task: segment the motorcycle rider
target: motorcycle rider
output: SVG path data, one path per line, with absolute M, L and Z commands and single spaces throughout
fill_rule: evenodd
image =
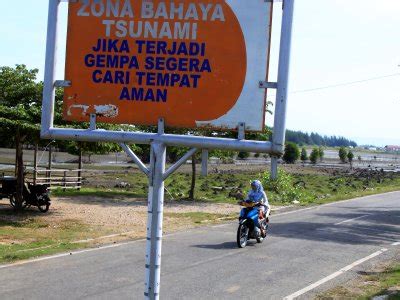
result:
M 259 212 L 259 219 L 260 221 L 265 217 L 268 221 L 268 217 L 270 212 L 270 208 L 269 204 L 268 199 L 263 189 L 263 187 L 260 181 L 259 180 L 255 180 L 251 182 L 251 189 L 249 193 L 248 194 L 246 201 L 258 202 L 259 204 L 258 208 Z M 260 228 L 263 235 L 265 234 L 264 230 L 261 225 Z

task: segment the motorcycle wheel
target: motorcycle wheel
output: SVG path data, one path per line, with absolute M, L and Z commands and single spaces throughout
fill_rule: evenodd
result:
M 244 224 L 240 224 L 238 228 L 237 235 L 237 244 L 239 248 L 243 248 L 246 247 L 248 240 L 249 228 Z
M 38 206 L 39 211 L 42 211 L 40 212 L 44 213 L 48 211 L 50 206 L 50 201 L 49 197 L 45 196 L 44 197 L 43 202 L 40 204 Z
M 10 204 L 14 209 L 16 206 L 16 195 L 14 194 L 15 195 L 11 195 L 9 199 L 10 200 Z M 23 201 L 22 206 L 23 209 L 27 207 L 27 205 L 28 205 L 26 201 Z

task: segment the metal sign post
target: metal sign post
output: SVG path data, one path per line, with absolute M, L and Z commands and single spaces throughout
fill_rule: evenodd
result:
M 286 112 L 288 93 L 289 72 L 291 48 L 293 15 L 294 9 L 294 0 L 284 0 L 283 5 L 281 34 L 278 73 L 277 88 L 273 134 L 273 148 L 274 152 L 282 153 L 284 149 L 286 128 Z M 278 157 L 274 154 L 271 158 L 271 179 L 277 179 L 277 165 Z
M 67 64 L 67 74 L 78 77 L 55 80 L 59 0 L 49 0 L 45 72 L 42 107 L 41 138 L 95 142 L 117 142 L 149 178 L 146 259 L 146 273 L 145 298 L 150 299 L 159 299 L 164 190 L 164 180 L 200 149 L 214 149 L 268 153 L 274 156 L 282 154 L 284 140 L 291 31 L 294 0 L 284 0 L 278 83 L 264 81 L 269 58 L 259 54 L 261 50 L 269 53 L 271 21 L 265 14 L 272 16 L 272 1 L 262 0 L 216 0 L 199 10 L 202 15 L 204 28 L 195 22 L 196 3 L 187 3 L 190 8 L 184 17 L 195 19 L 185 25 L 195 28 L 190 33 L 194 41 L 202 41 L 202 56 L 206 57 L 209 48 L 209 63 L 203 61 L 205 82 L 195 86 L 199 90 L 189 89 L 187 81 L 182 81 L 187 98 L 181 99 L 183 88 L 166 88 L 166 93 L 171 92 L 172 97 L 164 99 L 154 107 L 149 99 L 131 99 L 126 93 L 127 87 L 119 84 L 130 76 L 126 73 L 118 73 L 117 82 L 105 76 L 107 82 L 98 82 L 100 73 L 114 68 L 115 59 L 119 54 L 110 54 L 107 60 L 113 66 L 104 67 L 104 60 L 100 53 L 95 72 L 90 65 L 92 52 L 82 57 L 82 50 L 113 53 L 119 38 L 112 40 L 104 39 L 104 34 L 110 34 L 113 22 L 120 22 L 119 28 L 126 22 L 136 22 L 138 17 L 133 11 L 153 15 L 153 5 L 167 5 L 162 1 L 140 1 L 126 0 L 123 9 L 118 12 L 119 5 L 110 0 L 70 0 L 70 23 L 72 45 L 67 46 L 67 57 L 77 59 Z M 269 88 L 278 88 L 273 142 L 245 140 L 245 130 L 262 130 L 264 123 L 265 91 Z M 217 129 L 234 129 L 238 131 L 238 139 L 169 134 L 164 133 L 165 121 L 180 127 L 187 125 L 197 128 L 204 126 Z M 71 120 L 90 121 L 90 127 L 86 129 L 54 128 L 55 87 L 66 87 L 64 116 Z M 117 123 L 123 120 L 129 120 L 131 111 L 135 113 L 131 123 L 155 125 L 154 120 L 158 121 L 158 133 L 139 132 L 108 131 L 97 128 L 96 121 Z M 166 171 L 165 166 L 167 146 L 190 147 L 189 151 Z M 145 165 L 126 144 L 151 144 L 149 168 Z M 155 39 L 161 41 L 157 49 L 162 51 L 174 38 L 167 39 L 169 22 L 164 22 L 163 29 Z M 230 57 L 232 48 L 240 52 L 241 58 L 240 72 L 231 72 L 232 66 Z M 97 38 L 98 46 L 112 49 L 98 51 L 95 46 L 76 51 L 82 41 L 87 47 L 87 39 Z M 206 93 L 228 91 L 232 89 L 219 89 L 221 84 L 228 84 L 236 89 L 235 94 L 210 96 Z M 232 43 L 238 47 L 227 47 L 219 42 L 221 34 L 232 39 Z M 180 101 L 191 108 L 186 110 L 175 109 L 174 101 Z M 157 16 L 144 28 L 153 28 L 152 35 L 159 21 Z M 153 75 L 149 75 L 146 97 L 152 95 L 149 86 L 153 85 Z M 152 43 L 146 61 L 152 61 L 154 48 Z M 162 79 L 164 84 L 171 74 L 164 70 Z M 80 35 L 81 31 L 91 33 L 92 29 L 98 36 Z M 181 46 L 186 52 L 185 36 L 181 35 Z M 104 14 L 116 20 L 103 20 L 99 17 Z M 96 103 L 97 99 L 104 102 L 105 96 L 112 104 Z M 172 104 L 168 109 L 161 110 L 170 99 Z M 153 113 L 148 119 L 143 119 L 147 110 Z M 178 112 L 188 112 L 192 113 L 191 119 Z M 184 2 L 177 11 L 171 0 L 171 5 L 177 12 L 184 9 Z M 213 116 L 215 104 L 219 105 L 219 112 Z M 111 93 L 122 91 L 120 99 Z M 176 28 L 184 26 L 176 19 Z M 198 103 L 194 105 L 194 98 L 190 95 L 196 95 Z M 78 70 L 84 60 L 87 66 Z M 228 75 L 221 81 L 221 72 Z M 135 97 L 144 96 L 136 90 Z M 211 66 L 217 66 L 215 75 Z M 219 46 L 225 51 L 218 53 Z M 141 81 L 129 83 L 140 85 Z M 88 78 L 93 78 L 87 87 Z M 202 115 L 195 115 L 200 112 L 207 112 Z M 125 31 L 117 31 L 120 36 Z M 124 69 L 118 63 L 117 68 Z M 235 64 L 233 70 L 239 70 Z M 232 35 L 225 33 L 232 30 Z M 137 41 L 131 37 L 130 42 Z M 165 11 L 156 9 L 158 13 Z M 226 103 L 230 102 L 230 110 Z M 125 45 L 124 51 L 129 52 Z M 118 116 L 118 120 L 111 119 Z M 136 67 L 140 69 L 139 62 Z
M 164 192 L 164 181 L 163 176 L 165 171 L 166 149 L 165 143 L 157 142 L 151 143 L 151 152 L 152 160 L 150 168 L 151 174 L 149 186 L 148 207 L 147 239 L 146 254 L 146 274 L 145 291 L 144 295 L 150 299 L 158 299 L 159 295 L 160 287 L 161 255 L 162 238 L 163 218 Z

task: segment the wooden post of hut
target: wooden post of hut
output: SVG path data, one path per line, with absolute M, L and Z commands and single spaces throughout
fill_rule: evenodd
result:
M 49 151 L 48 149 L 49 154 L 48 159 L 48 169 L 47 176 L 46 176 L 48 179 L 48 184 L 50 188 L 51 184 L 51 176 L 52 160 L 52 145 L 49 145 Z
M 78 169 L 78 190 L 82 189 L 81 188 L 82 176 L 82 169 L 83 165 L 82 160 L 82 149 L 80 146 L 79 151 L 79 159 L 78 164 L 79 162 Z
M 33 168 L 34 166 L 33 173 L 33 182 L 35 186 L 37 182 L 37 155 L 38 149 L 38 145 L 36 142 L 34 150 L 34 164 Z

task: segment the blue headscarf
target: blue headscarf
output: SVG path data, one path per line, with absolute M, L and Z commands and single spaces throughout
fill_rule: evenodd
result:
M 253 189 L 249 192 L 248 197 L 249 200 L 256 202 L 260 202 L 263 198 L 264 194 L 263 192 L 263 188 L 261 183 L 259 180 L 256 180 L 252 181 L 251 185 L 256 187 L 256 188 L 255 192 Z

